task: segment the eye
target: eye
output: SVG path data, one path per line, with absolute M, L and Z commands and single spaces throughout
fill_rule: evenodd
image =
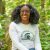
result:
M 29 13 L 31 11 L 27 10 L 23 10 L 20 12 L 24 13 L 23 12 Z

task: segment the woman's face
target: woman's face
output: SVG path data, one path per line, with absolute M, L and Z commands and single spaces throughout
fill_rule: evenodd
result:
M 23 6 L 20 11 L 21 20 L 26 21 L 28 21 L 30 16 L 30 10 L 28 6 Z

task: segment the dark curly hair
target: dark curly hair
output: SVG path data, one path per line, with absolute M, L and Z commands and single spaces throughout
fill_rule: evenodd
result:
M 26 5 L 27 6 L 29 7 L 30 11 L 30 17 L 29 22 L 32 24 L 37 24 L 39 20 L 39 14 L 37 10 L 29 4 L 22 4 L 24 5 L 20 5 L 16 7 L 12 13 L 11 20 L 15 22 L 16 23 L 20 23 L 21 22 L 20 13 L 21 8 Z

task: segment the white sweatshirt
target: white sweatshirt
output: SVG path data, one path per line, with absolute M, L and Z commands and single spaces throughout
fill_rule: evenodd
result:
M 29 50 L 31 48 L 35 48 L 35 50 L 42 50 L 40 41 L 39 32 L 38 25 L 34 24 L 34 25 L 29 24 L 25 25 L 27 24 L 21 24 L 23 23 L 16 24 L 15 22 L 11 22 L 10 26 L 9 27 L 9 34 L 12 41 L 12 50 L 18 50 L 16 49 L 23 50 Z

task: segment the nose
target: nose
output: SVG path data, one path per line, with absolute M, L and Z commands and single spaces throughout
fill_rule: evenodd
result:
M 24 15 L 27 14 L 25 10 L 23 13 Z

